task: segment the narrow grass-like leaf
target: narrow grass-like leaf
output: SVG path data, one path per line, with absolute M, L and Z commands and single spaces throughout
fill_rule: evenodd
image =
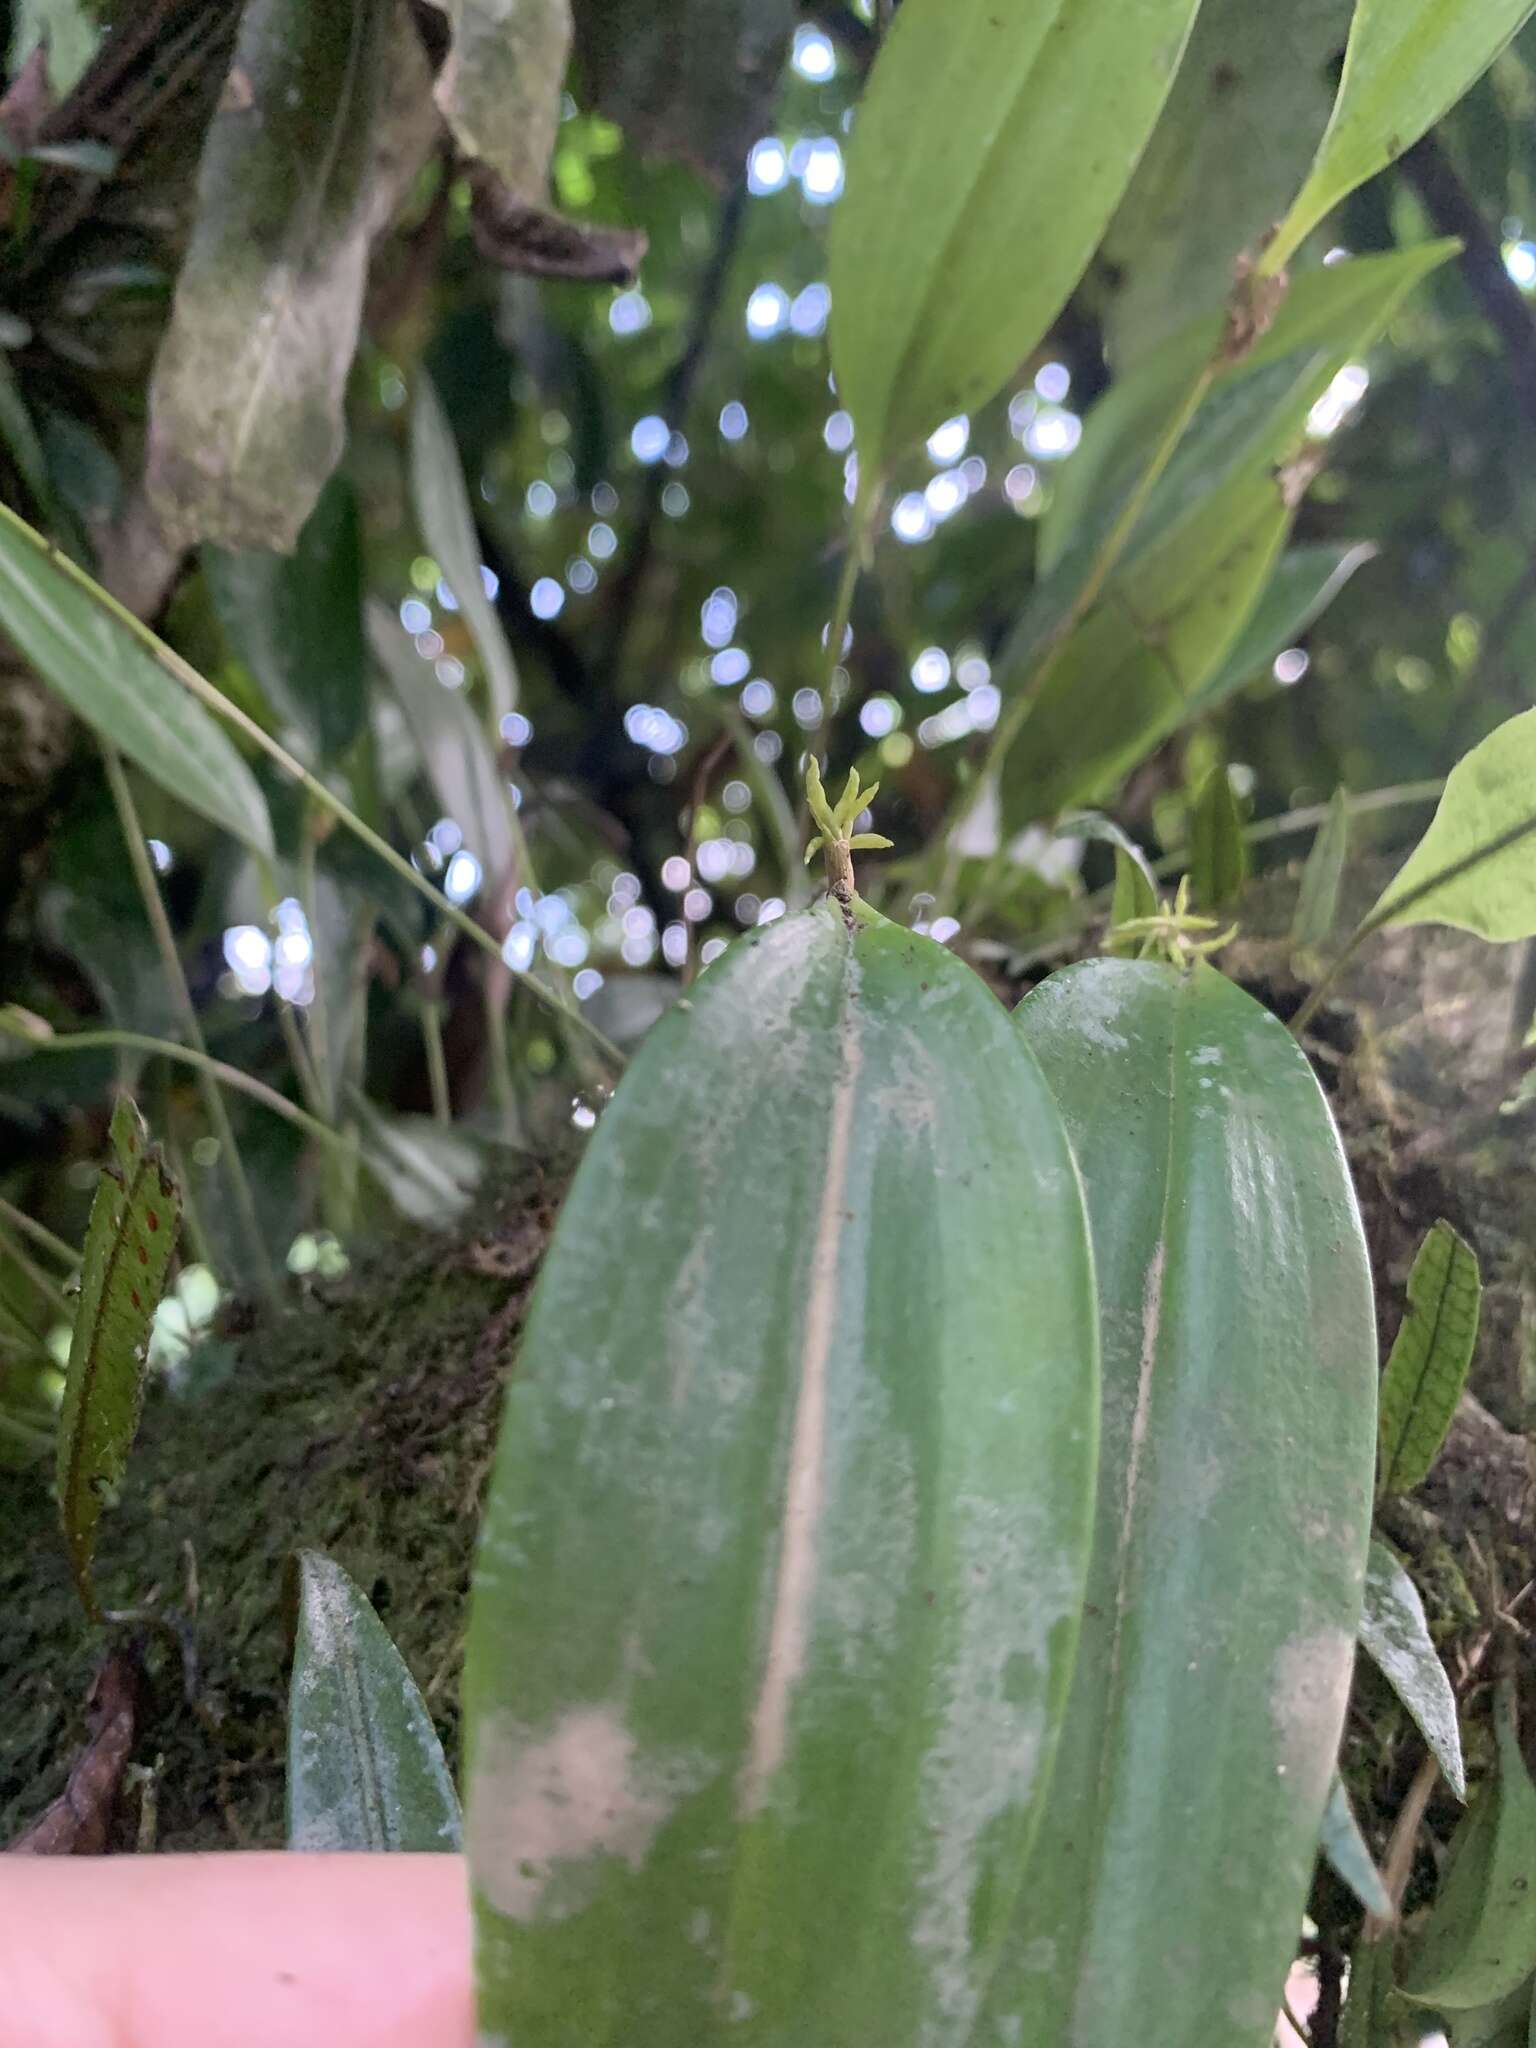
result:
M 215 608 L 236 653 L 256 677 L 274 710 L 304 733 L 312 760 L 334 762 L 357 736 L 366 714 L 367 679 L 362 627 L 362 557 L 357 502 L 350 484 L 335 475 L 326 483 L 289 556 L 262 549 L 233 552 L 210 547 L 203 551 L 203 570 Z
M 43 448 L 30 412 L 22 395 L 8 356 L 0 352 L 0 438 L 9 452 L 19 474 L 42 512 L 48 513 L 54 501 Z
M 1335 1774 L 1328 1796 L 1320 1836 L 1321 1851 L 1333 1870 L 1367 1912 L 1386 1920 L 1393 1916 L 1392 1900 L 1361 1831 L 1343 1780 Z
M 1197 794 L 1191 814 L 1189 864 L 1192 891 L 1196 904 L 1209 913 L 1229 907 L 1240 895 L 1247 876 L 1248 857 L 1237 800 L 1225 763 L 1220 763 L 1207 774 Z
M 1393 925 L 1444 923 L 1499 942 L 1536 936 L 1536 709 L 1503 722 L 1452 768 L 1430 826 L 1371 913 L 1371 922 Z
M 1416 1254 L 1407 1285 L 1407 1306 L 1384 1371 L 1380 1387 L 1379 1497 L 1410 1490 L 1428 1475 L 1455 1412 L 1475 1347 L 1480 1313 L 1481 1282 L 1476 1254 L 1444 1219 L 1433 1223 Z
M 458 1849 L 461 1834 L 458 1802 L 431 1716 L 406 1665 L 368 1600 L 341 1567 L 316 1551 L 297 1552 L 295 1564 L 297 1613 L 288 1725 L 287 1830 L 290 1850 L 425 1851 Z
M 479 861 L 486 876 L 499 880 L 511 871 L 516 847 L 515 825 L 506 780 L 500 773 L 486 733 L 461 693 L 439 684 L 430 664 L 422 661 L 397 620 L 378 599 L 369 599 L 365 612 L 368 645 L 402 709 L 426 776 L 448 816 L 457 822 L 464 835 L 464 846 Z
M 1419 1730 L 1457 1797 L 1464 1800 L 1466 1791 L 1455 1696 L 1431 1637 L 1420 1595 L 1407 1571 L 1385 1544 L 1375 1539 L 1370 1546 L 1359 1642 L 1387 1680 Z
M 1110 913 L 1105 939 L 1105 950 L 1116 952 L 1115 927 L 1132 920 L 1155 915 L 1158 909 L 1156 877 L 1142 848 L 1112 819 L 1098 812 L 1071 813 L 1061 820 L 1061 829 L 1065 835 L 1095 839 L 1112 846 L 1114 853 L 1114 880 Z M 1121 943 L 1139 954 L 1145 941 L 1139 938 Z
M 93 588 L 60 568 L 48 544 L 5 506 L 0 504 L 0 623 L 46 683 L 88 724 L 169 793 L 218 826 L 236 834 L 256 853 L 271 856 L 274 841 L 265 801 L 250 770 L 221 728 L 93 594 Z
M 1501 1680 L 1495 1699 L 1497 1774 L 1478 1793 L 1459 1827 L 1434 1906 L 1400 1987 L 1414 2001 L 1448 2012 L 1489 2007 L 1517 1990 L 1536 1968 L 1536 1794 L 1520 1751 L 1509 1686 Z
M 1071 1154 L 1045 1081 L 972 970 L 924 936 L 826 902 L 739 940 L 655 1027 L 598 1124 L 547 1253 L 506 1409 L 475 1577 L 466 1672 L 468 1818 L 483 2037 L 560 2048 L 708 2048 L 752 2041 L 815 2048 L 971 2041 L 974 2014 L 1019 1892 L 1066 1693 L 1091 1514 L 1096 1384 L 1091 1258 Z
M 97 1530 L 107 1495 L 121 1480 L 138 1423 L 151 1322 L 163 1291 L 179 1225 L 181 1196 L 132 1101 L 126 1094 L 119 1096 L 111 1121 L 112 1162 L 103 1171 L 92 1206 L 82 1258 L 80 1297 L 73 1331 L 58 1435 L 56 1480 L 63 1532 L 74 1578 L 89 1613 L 100 1613 L 90 1577 Z
M 1375 1341 L 1368 1261 L 1342 1147 L 1309 1064 L 1274 1016 L 1210 967 L 1099 960 L 1052 975 L 1015 1013 L 1060 1103 L 1086 1185 L 1104 1336 L 1102 1438 L 1096 1532 L 1077 1667 L 1045 1818 L 976 2047 L 1268 2048 L 1312 1875 L 1352 1671 L 1370 1514 Z
M 1263 267 L 1273 274 L 1286 264 L 1309 232 L 1348 194 L 1395 160 L 1468 90 L 1533 11 L 1528 0 L 1364 0 L 1357 0 L 1342 76 L 1331 119 L 1305 181 L 1263 257 Z
M 1271 673 L 1275 661 L 1317 619 L 1361 567 L 1375 558 L 1378 549 L 1368 542 L 1309 543 L 1290 548 L 1280 560 L 1269 583 L 1228 654 L 1195 696 L 1194 708 L 1202 712 L 1216 708 L 1235 691 Z
M 1115 874 L 1109 923 L 1105 938 L 1105 949 L 1112 954 L 1129 950 L 1139 954 L 1146 943 L 1145 938 L 1117 939 L 1117 928 L 1134 920 L 1155 916 L 1158 910 L 1158 898 L 1155 883 L 1144 865 L 1123 847 L 1115 846 Z
M 869 500 L 892 460 L 945 419 L 985 402 L 1035 346 L 1084 271 L 1158 116 L 1196 12 L 1195 0 L 1042 0 L 1042 5 L 1002 7 L 989 0 L 906 0 L 886 35 L 856 115 L 844 195 L 830 226 L 831 353 L 841 398 L 855 420 L 862 495 Z
M 490 700 L 498 720 L 516 707 L 519 686 L 515 662 L 500 621 L 484 586 L 471 506 L 453 433 L 435 388 L 424 369 L 415 374 L 411 432 L 411 486 L 418 519 L 426 543 L 453 592 L 473 638 L 485 671 Z
M 1334 929 L 1349 839 L 1349 815 L 1347 791 L 1341 786 L 1333 795 L 1325 817 L 1316 834 L 1303 869 L 1291 934 L 1293 940 L 1298 946 L 1316 947 L 1325 944 Z

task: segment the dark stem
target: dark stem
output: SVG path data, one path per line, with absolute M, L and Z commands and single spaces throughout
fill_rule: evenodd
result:
M 720 205 L 713 247 L 699 282 L 687 339 L 665 382 L 660 411 L 673 432 L 682 428 L 692 390 L 707 347 L 728 271 L 738 243 L 748 194 L 744 174 L 738 177 Z M 666 480 L 665 465 L 657 462 L 647 472 L 644 499 L 624 565 L 614 586 L 608 636 L 599 667 L 605 694 L 614 695 L 624 672 L 628 645 L 648 575 Z
M 1458 263 L 1468 289 L 1503 344 L 1515 399 L 1528 425 L 1536 426 L 1536 326 L 1523 296 L 1506 271 L 1499 241 L 1437 139 L 1430 133 L 1400 158 L 1400 169 L 1421 200 L 1434 226 L 1441 232 L 1459 237 L 1463 245 Z
M 1318 1998 L 1310 2021 L 1309 2030 L 1312 2048 L 1337 2048 L 1339 2029 L 1342 2012 L 1343 1981 L 1343 1957 L 1336 1945 L 1330 1940 L 1320 1945 L 1317 1954 Z

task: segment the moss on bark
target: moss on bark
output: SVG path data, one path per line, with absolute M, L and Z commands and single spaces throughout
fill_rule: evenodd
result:
M 369 1593 L 427 1697 L 451 1756 L 456 1750 L 457 1673 L 477 1506 L 527 1289 L 552 1218 L 555 1181 L 533 1173 L 490 1193 L 459 1231 L 392 1242 L 327 1297 L 246 1336 L 222 1379 L 194 1394 L 152 1393 L 121 1501 L 103 1522 L 97 1576 L 104 1604 L 175 1616 L 192 1654 L 185 1660 L 165 1630 L 125 1622 L 112 1632 L 141 1640 L 155 1698 L 137 1747 L 138 1763 L 152 1772 L 153 1842 L 165 1850 L 281 1843 L 286 1646 L 282 1604 L 284 1561 L 295 1546 L 313 1546 L 337 1558 Z M 64 1565 L 45 1474 L 0 1474 L 0 1666 L 7 1676 L 0 1716 L 0 1842 L 12 1838 L 60 1789 L 85 1730 L 85 1699 L 106 1638 L 86 1624 Z M 145 1805 L 141 1794 L 120 1803 L 119 1840 L 131 1846 Z

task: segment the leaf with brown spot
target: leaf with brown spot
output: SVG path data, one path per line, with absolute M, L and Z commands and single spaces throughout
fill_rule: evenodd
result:
M 101 1610 L 90 1580 L 97 1530 L 106 1495 L 121 1481 L 139 1418 L 151 1322 L 162 1294 L 177 1236 L 182 1198 L 129 1095 L 122 1094 L 114 1110 L 109 1132 L 115 1163 L 104 1167 L 91 1212 L 82 1260 L 80 1301 L 74 1327 L 58 1436 L 57 1485 L 62 1526 L 71 1567 L 88 1614 L 99 1619 Z

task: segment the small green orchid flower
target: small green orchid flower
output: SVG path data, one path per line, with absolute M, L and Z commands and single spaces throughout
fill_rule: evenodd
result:
M 829 892 L 846 910 L 855 893 L 852 853 L 860 849 L 886 849 L 894 844 L 888 837 L 871 832 L 853 833 L 851 828 L 859 813 L 871 804 L 879 789 L 878 782 L 861 790 L 857 769 L 851 769 L 841 798 L 834 806 L 828 800 L 814 756 L 807 756 L 805 783 L 807 802 L 818 831 L 806 849 L 805 860 L 808 864 L 819 851 L 825 854 Z
M 1235 923 L 1217 933 L 1218 920 L 1194 914 L 1189 910 L 1190 877 L 1182 877 L 1172 904 L 1165 902 L 1158 914 L 1125 920 L 1114 926 L 1109 939 L 1117 949 L 1123 941 L 1139 942 L 1138 957 L 1160 955 L 1176 967 L 1187 967 L 1197 959 L 1209 957 L 1229 944 L 1239 931 Z M 1216 933 L 1209 937 L 1199 937 L 1200 933 Z

